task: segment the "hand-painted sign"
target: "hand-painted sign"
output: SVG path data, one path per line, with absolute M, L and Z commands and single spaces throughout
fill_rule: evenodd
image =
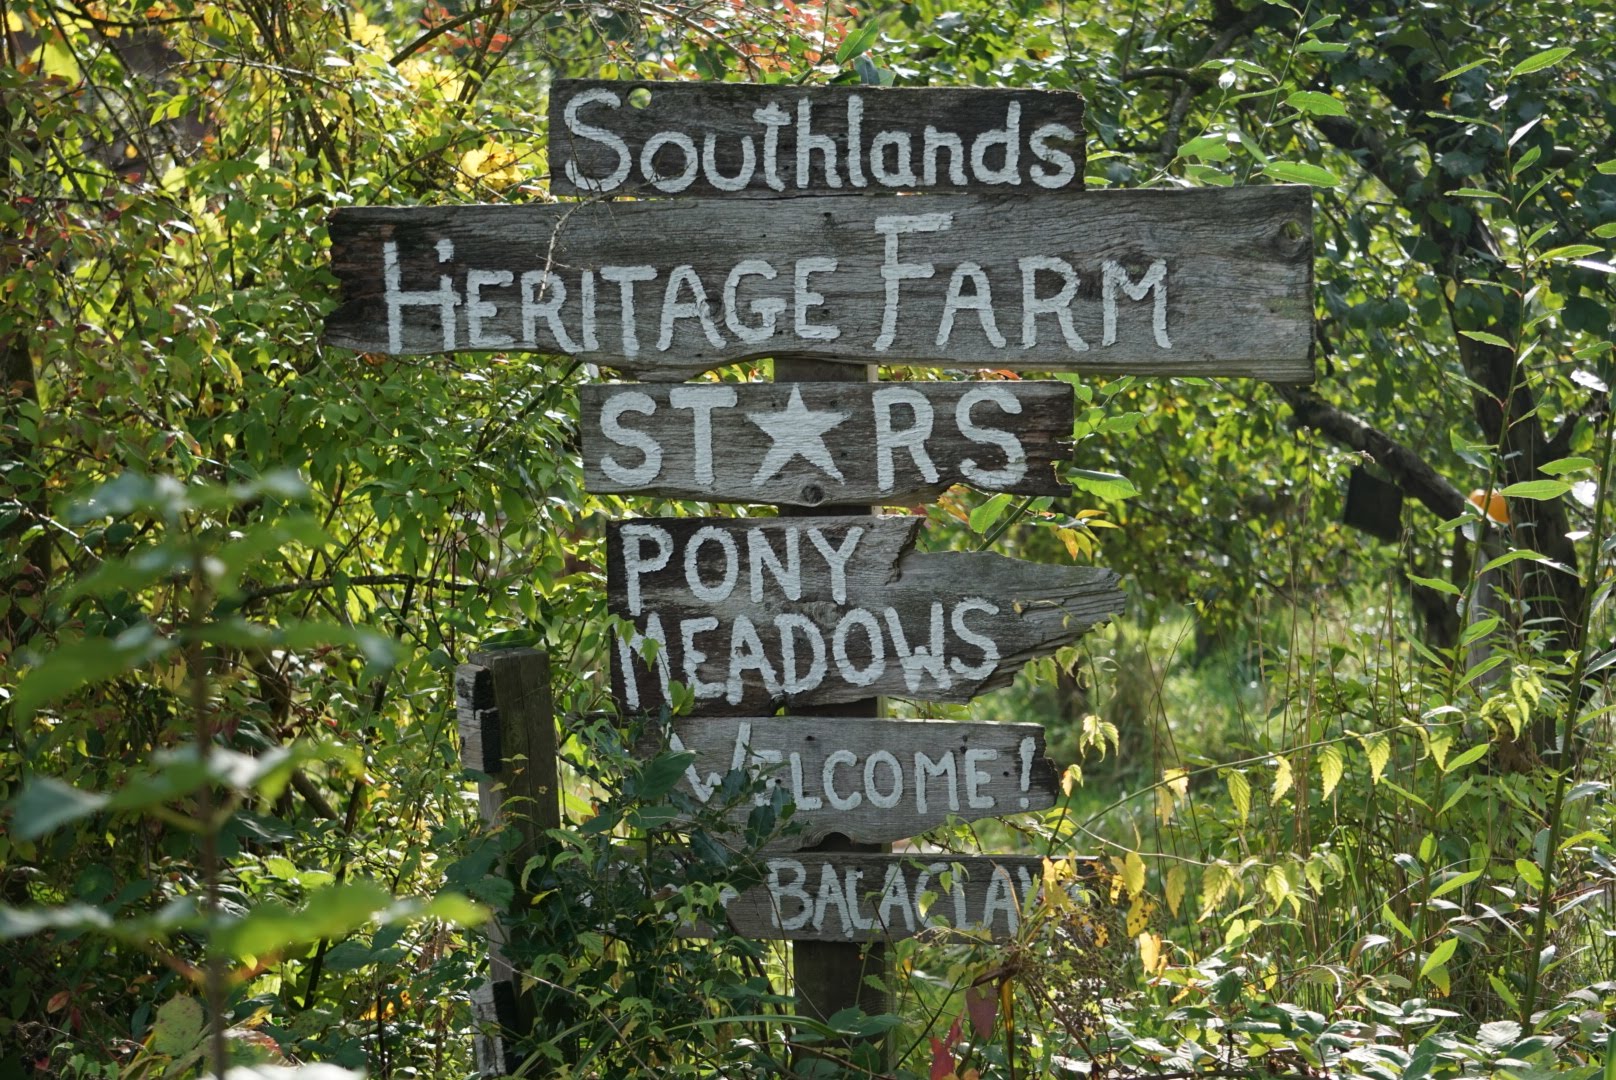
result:
M 774 845 L 812 846 L 833 832 L 860 843 L 885 843 L 918 835 L 952 818 L 966 821 L 1049 808 L 1055 804 L 1060 788 L 1053 764 L 1046 757 L 1043 727 L 1033 724 L 797 717 L 678 718 L 664 736 L 649 735 L 641 748 L 648 757 L 664 747 L 696 753 L 679 786 L 703 806 L 724 805 L 727 776 L 735 772 L 762 785 L 749 799 L 739 799 L 728 813 L 743 824 L 753 805 L 768 802 L 776 788 L 784 788 L 796 808 L 792 820 L 802 831 Z
M 752 357 L 790 355 L 853 362 L 1182 375 L 1249 375 L 1296 382 L 1311 379 L 1311 196 L 1305 186 L 1216 189 L 1101 191 L 1077 199 L 920 195 L 896 199 L 803 198 L 787 202 L 635 201 L 618 203 L 339 209 L 330 220 L 333 267 L 343 300 L 326 322 L 327 341 L 361 351 L 400 354 L 484 349 L 566 353 L 666 381 Z
M 1124 599 L 1111 570 L 1031 564 L 988 553 L 921 553 L 911 550 L 923 520 L 913 517 L 763 519 L 644 519 L 608 523 L 608 610 L 633 624 L 632 636 L 619 635 L 613 663 L 614 697 L 628 711 L 654 710 L 671 700 L 670 682 L 682 681 L 704 711 L 765 713 L 782 704 L 795 708 L 889 695 L 958 703 L 1009 681 L 1024 663 L 1074 641 L 1087 629 L 1121 610 Z
M 985 932 L 993 940 L 1012 938 L 1019 932 L 1022 913 L 1032 908 L 1044 883 L 1044 859 L 1009 855 L 959 857 L 938 853 L 873 854 L 797 853 L 764 858 L 764 880 L 730 900 L 725 911 L 731 927 L 749 938 L 860 942 L 906 938 L 927 931 Z
M 549 110 L 551 190 L 558 195 L 706 195 L 779 197 L 804 194 L 866 194 L 887 191 L 984 191 L 1018 187 L 1034 191 L 1082 191 L 1084 170 L 1083 99 L 1077 93 L 1056 91 L 908 88 L 561 80 L 551 89 Z
M 982 490 L 1054 495 L 1068 490 L 1056 477 L 1055 464 L 1067 455 L 1074 413 L 1072 388 L 1062 382 L 985 382 L 817 383 L 784 384 L 594 385 L 580 387 L 582 450 L 586 488 L 595 493 L 650 493 L 676 498 L 799 505 L 860 504 L 912 505 L 962 481 Z

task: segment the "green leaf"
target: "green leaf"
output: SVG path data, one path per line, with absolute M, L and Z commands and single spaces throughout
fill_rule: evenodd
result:
M 1460 635 L 1459 646 L 1462 648 L 1485 636 L 1495 630 L 1500 623 L 1499 617 L 1493 616 L 1475 621 L 1466 627 Z
M 1540 562 L 1550 562 L 1549 557 L 1529 549 L 1516 549 L 1489 561 L 1482 568 L 1481 573 L 1486 573 L 1516 561 L 1525 560 Z
M 1500 493 L 1509 498 L 1537 500 L 1546 500 L 1560 497 L 1570 491 L 1571 485 L 1565 481 L 1555 480 L 1532 480 L 1515 483 L 1502 488 Z
M 1466 187 L 1447 191 L 1445 194 L 1451 196 L 1468 197 L 1503 200 L 1505 196 L 1483 189 Z
M 1455 891 L 1479 879 L 1481 875 L 1481 869 L 1458 874 L 1448 879 L 1431 892 L 1430 898 L 1434 899 Z
M 1482 331 L 1460 330 L 1460 335 L 1494 346 L 1513 350 L 1513 345 L 1498 335 Z
M 1512 79 L 1519 76 L 1541 70 L 1556 64 L 1572 54 L 1574 50 L 1568 47 L 1559 47 L 1541 51 L 1521 62 L 1510 70 L 1508 77 Z
M 1594 227 L 1593 234 L 1598 237 L 1607 239 L 1616 237 L 1616 222 L 1611 222 Z
M 972 531 L 980 535 L 985 535 L 1001 517 L 1010 504 L 1012 498 L 1011 494 L 1000 492 L 972 510 L 969 516 L 969 526 Z
M 1538 471 L 1551 476 L 1558 476 L 1570 473 L 1589 470 L 1595 467 L 1595 462 L 1588 457 L 1575 456 L 1558 459 L 1540 466 Z
M 1287 97 L 1284 103 L 1294 108 L 1313 115 L 1336 116 L 1346 116 L 1348 111 L 1340 101 L 1330 95 L 1313 91 L 1297 91 Z
M 1514 865 L 1519 877 L 1535 890 L 1542 890 L 1544 883 L 1544 879 L 1540 868 L 1534 863 L 1525 859 L 1516 859 Z
M 1616 175 L 1616 157 L 1599 163 L 1594 166 L 1596 171 L 1604 175 Z
M 1232 768 L 1226 775 L 1226 782 L 1234 807 L 1239 815 L 1241 824 L 1245 825 L 1249 816 L 1251 800 L 1251 787 L 1249 781 L 1242 771 Z
M 1459 940 L 1455 937 L 1448 937 L 1434 948 L 1422 966 L 1420 972 L 1420 978 L 1425 979 L 1435 970 L 1444 966 L 1456 951 Z
M 1323 788 L 1323 797 L 1328 800 L 1344 775 L 1345 767 L 1344 755 L 1339 744 L 1332 742 L 1323 747 L 1318 758 Z
M 1540 258 L 1544 260 L 1575 260 L 1602 253 L 1604 249 L 1600 246 L 1588 244 L 1572 244 L 1553 248 L 1543 253 Z
M 1443 770 L 1444 773 L 1451 773 L 1478 760 L 1487 754 L 1490 749 L 1490 743 L 1482 743 L 1464 751 L 1450 759 Z
M 1460 596 L 1460 589 L 1449 581 L 1441 579 L 1410 574 L 1406 576 L 1410 582 L 1449 595 Z
M 153 1050 L 171 1057 L 178 1057 L 194 1049 L 201 1040 L 205 1028 L 204 1009 L 195 997 L 180 996 L 166 1002 L 158 1009 L 151 1031 Z
M 396 900 L 381 886 L 361 881 L 334 885 L 311 891 L 304 906 L 295 910 L 276 902 L 264 903 L 239 920 L 227 924 L 216 934 L 215 946 L 232 958 L 259 957 L 278 954 L 291 948 L 323 939 L 339 939 L 375 921 L 386 923 L 434 917 L 469 925 L 483 920 L 486 911 L 458 894 L 444 894 L 427 903 L 412 899 Z
M 655 801 L 667 795 L 695 760 L 695 753 L 690 751 L 673 752 L 669 751 L 659 754 L 644 766 L 636 788 L 636 796 L 647 801 Z
M 1347 52 L 1348 46 L 1344 43 L 1309 40 L 1303 42 L 1297 47 L 1297 51 L 1302 53 L 1317 54 L 1329 56 L 1340 56 Z
M 51 777 L 42 777 L 27 782 L 21 793 L 11 804 L 11 829 L 18 840 L 32 841 L 63 825 L 95 813 L 109 802 L 109 796 L 76 788 Z
M 1077 488 L 1106 499 L 1122 500 L 1138 495 L 1137 490 L 1129 479 L 1119 474 L 1085 469 L 1072 469 L 1067 472 L 1066 476 Z M 975 529 L 974 520 L 971 526 Z
M 18 719 L 26 719 L 45 704 L 65 696 L 86 685 L 141 667 L 169 651 L 174 645 L 173 639 L 159 634 L 151 624 L 142 622 L 129 627 L 114 638 L 87 638 L 64 645 L 49 654 L 18 683 L 12 698 L 13 709 Z
M 1438 77 L 1437 81 L 1445 81 L 1454 78 L 1488 62 L 1490 58 L 1485 57 L 1480 59 L 1472 61 L 1461 66 L 1450 70 L 1444 73 Z
M 878 25 L 872 20 L 848 35 L 837 49 L 834 60 L 838 64 L 845 64 L 851 59 L 867 51 L 880 31 Z
M 1270 161 L 1263 167 L 1264 174 L 1278 181 L 1305 184 L 1316 186 L 1333 187 L 1339 182 L 1337 177 L 1327 169 L 1307 163 L 1280 161 Z

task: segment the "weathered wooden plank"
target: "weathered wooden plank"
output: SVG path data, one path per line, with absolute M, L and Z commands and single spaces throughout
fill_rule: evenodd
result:
M 365 352 L 402 354 L 488 349 L 565 353 L 665 381 L 743 360 L 785 354 L 848 362 L 1175 375 L 1248 375 L 1293 382 L 1311 379 L 1312 245 L 1310 188 L 1276 186 L 1222 189 L 1100 191 L 1081 198 L 915 195 L 900 200 L 808 198 L 779 202 L 692 200 L 568 204 L 339 209 L 331 216 L 332 268 L 341 285 L 340 304 L 325 323 L 328 342 Z
M 976 382 L 737 384 L 733 383 L 594 385 L 580 387 L 582 453 L 586 489 L 595 493 L 652 494 L 675 498 L 807 506 L 850 503 L 914 505 L 961 481 L 984 491 L 1061 495 L 1070 489 L 1057 478 L 1056 464 L 1068 456 L 1074 416 L 1073 392 L 1065 382 Z
M 707 717 L 675 719 L 665 732 L 650 732 L 638 748 L 646 757 L 664 748 L 692 751 L 696 756 L 678 787 L 706 807 L 726 807 L 726 817 L 742 829 L 753 805 L 768 803 L 776 787 L 784 788 L 796 808 L 791 820 L 803 829 L 779 843 L 782 848 L 812 846 L 832 834 L 863 843 L 886 843 L 918 835 L 952 818 L 967 821 L 1048 808 L 1056 804 L 1060 784 L 1053 764 L 1046 758 L 1044 729 L 1037 724 L 960 722 L 941 720 L 856 719 L 794 715 L 782 717 Z M 725 779 L 732 771 L 763 787 L 747 799 L 725 794 Z
M 1090 627 L 1120 611 L 1124 600 L 1114 572 L 1097 568 L 1036 565 L 988 553 L 922 553 L 911 550 L 922 522 L 916 517 L 760 519 L 645 519 L 608 523 L 608 602 L 611 613 L 631 621 L 636 631 L 614 648 L 613 687 L 617 701 L 628 711 L 654 710 L 671 701 L 669 684 L 680 680 L 708 713 L 768 713 L 781 704 L 796 709 L 882 694 L 957 703 L 1010 681 L 1024 663 L 1074 641 Z
M 725 914 L 733 930 L 748 937 L 805 941 L 879 941 L 911 937 L 924 932 L 985 932 L 996 941 L 1016 936 L 1023 912 L 1032 907 L 1044 882 L 1042 857 L 1005 855 L 962 857 L 938 853 L 899 853 L 884 855 L 804 852 L 763 858 L 763 880 L 729 901 Z M 1088 879 L 1090 859 L 1078 859 L 1078 873 L 1067 880 L 1079 884 Z
M 1084 167 L 1084 100 L 1076 92 L 1017 89 L 925 88 L 560 80 L 551 88 L 549 113 L 551 189 L 554 194 L 587 195 L 782 196 L 907 191 L 1082 190 Z

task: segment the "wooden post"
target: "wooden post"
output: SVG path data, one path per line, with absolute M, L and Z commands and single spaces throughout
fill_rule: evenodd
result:
M 887 947 L 883 943 L 797 942 L 793 946 L 793 984 L 800 1014 L 823 1021 L 852 1005 L 870 1015 L 890 1012 L 890 995 L 866 982 L 866 976 L 874 976 L 886 985 L 893 973 Z M 775 382 L 877 382 L 878 368 L 874 365 L 855 366 L 824 360 L 777 358 L 774 365 Z M 818 715 L 871 718 L 885 715 L 884 701 L 879 697 L 813 709 Z M 835 833 L 808 851 L 819 852 L 891 852 L 890 844 L 859 844 Z M 811 508 L 780 507 L 782 516 L 829 515 L 868 515 L 874 511 L 870 506 L 840 505 Z M 885 1052 L 891 1056 L 890 1041 Z
M 508 870 L 517 875 L 528 859 L 544 847 L 544 831 L 560 825 L 556 735 L 549 679 L 549 662 L 546 653 L 524 648 L 476 653 L 455 671 L 455 693 L 463 765 L 488 775 L 478 786 L 482 818 L 489 824 L 518 829 L 521 837 Z M 512 1035 L 530 1030 L 534 1019 L 532 1001 L 520 993 L 520 978 L 506 955 L 510 927 L 497 914 L 488 927 L 490 961 L 488 979 L 472 996 L 473 1011 L 479 1030 L 475 1044 L 477 1072 L 484 1077 L 513 1074 L 522 1062 L 514 1053 Z

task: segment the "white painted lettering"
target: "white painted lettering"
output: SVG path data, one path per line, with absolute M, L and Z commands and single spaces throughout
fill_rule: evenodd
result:
M 742 321 L 737 306 L 737 296 L 741 280 L 745 277 L 755 276 L 771 282 L 778 276 L 775 268 L 763 259 L 747 259 L 736 264 L 727 277 L 723 294 L 725 325 L 741 341 L 751 344 L 757 344 L 768 340 L 775 334 L 778 316 L 786 308 L 786 301 L 779 297 L 767 297 L 751 300 L 748 305 L 749 312 L 759 321 L 753 326 Z
M 695 640 L 697 635 L 718 629 L 720 624 L 718 618 L 709 616 L 693 619 L 681 619 L 680 624 L 680 642 L 685 680 L 697 700 L 709 700 L 721 697 L 726 693 L 726 684 L 721 682 L 704 682 L 699 677 L 700 666 L 707 661 L 707 654 L 696 647 Z
M 718 170 L 716 160 L 716 134 L 708 131 L 703 139 L 702 171 L 707 181 L 717 190 L 729 192 L 743 190 L 751 180 L 756 168 L 756 158 L 753 139 L 749 136 L 743 136 L 740 141 L 741 153 L 741 165 L 734 177 L 724 177 Z
M 440 275 L 438 288 L 430 291 L 404 291 L 401 287 L 401 273 L 396 242 L 388 240 L 383 243 L 384 299 L 387 312 L 389 352 L 402 352 L 403 308 L 408 307 L 438 307 L 444 352 L 455 350 L 457 341 L 457 323 L 455 311 L 461 300 L 448 275 Z M 443 263 L 453 259 L 453 243 L 447 239 L 440 239 L 437 245 L 438 262 Z
M 731 532 L 717 526 L 709 525 L 698 529 L 687 543 L 684 554 L 684 571 L 686 586 L 697 599 L 710 604 L 722 604 L 734 590 L 738 578 L 739 568 L 738 546 Z M 721 557 L 722 575 L 717 585 L 709 586 L 701 578 L 701 549 L 710 542 L 717 544 Z
M 1172 348 L 1166 329 L 1167 307 L 1167 267 L 1164 260 L 1153 261 L 1141 280 L 1136 285 L 1121 264 L 1107 259 L 1102 266 L 1103 283 L 1102 292 L 1103 347 L 1116 342 L 1117 294 L 1119 288 L 1133 301 L 1142 301 L 1148 293 L 1154 293 L 1152 315 L 1152 321 L 1155 343 L 1160 349 Z
M 944 231 L 952 227 L 953 213 L 932 213 L 913 215 L 878 215 L 874 222 L 875 230 L 884 235 L 884 257 L 880 272 L 885 283 L 885 302 L 880 333 L 873 344 L 875 350 L 884 352 L 893 344 L 896 335 L 900 289 L 900 283 L 905 280 L 927 279 L 935 274 L 933 263 L 907 263 L 898 261 L 898 236 L 907 234 Z
M 806 925 L 814 913 L 813 901 L 804 888 L 807 876 L 805 865 L 796 859 L 768 859 L 768 873 L 767 884 L 771 899 L 770 908 L 772 925 L 783 930 L 798 930 Z M 793 900 L 800 905 L 800 911 L 788 917 L 783 917 L 783 900 Z M 782 880 L 782 872 L 790 872 L 794 877 L 789 883 Z
M 634 282 L 653 280 L 657 275 L 656 268 L 649 266 L 604 266 L 600 268 L 601 278 L 618 283 L 620 295 L 621 337 L 623 353 L 627 356 L 635 356 L 640 351 L 635 324 Z
M 936 338 L 938 347 L 946 346 L 950 338 L 956 313 L 965 310 L 976 312 L 982 330 L 989 343 L 996 348 L 1003 348 L 1007 341 L 996 325 L 989 280 L 978 264 L 966 261 L 957 266 L 951 277 Z M 973 283 L 971 296 L 963 295 L 962 286 L 968 278 Z
M 843 890 L 843 883 L 833 864 L 828 861 L 822 864 L 821 880 L 815 902 L 812 924 L 817 931 L 824 931 L 824 919 L 830 906 L 836 906 L 840 916 L 839 931 L 843 936 L 850 936 L 850 916 L 848 902 Z
M 818 626 L 807 616 L 794 613 L 783 613 L 775 617 L 775 626 L 780 635 L 781 669 L 780 674 L 782 691 L 788 696 L 806 693 L 820 686 L 828 672 L 826 645 Z M 809 643 L 811 655 L 806 671 L 798 675 L 796 638 L 799 634 Z
M 960 135 L 952 132 L 941 131 L 928 124 L 923 133 L 923 157 L 922 180 L 925 185 L 932 186 L 938 183 L 937 165 L 940 152 L 946 149 L 949 153 L 948 176 L 950 183 L 962 186 L 968 182 L 964 167 L 965 151 Z
M 879 809 L 890 809 L 898 805 L 903 795 L 904 781 L 902 769 L 896 758 L 888 750 L 880 749 L 869 755 L 865 762 L 863 771 L 864 789 L 871 804 Z M 890 786 L 886 792 L 878 791 L 877 776 L 877 766 L 886 766 L 890 777 Z
M 744 694 L 744 673 L 749 670 L 756 670 L 771 697 L 780 695 L 781 687 L 774 668 L 768 657 L 751 619 L 743 614 L 735 616 L 731 630 L 730 663 L 726 685 L 726 700 L 732 705 L 739 705 Z
M 513 271 L 470 270 L 466 282 L 467 293 L 465 307 L 469 345 L 474 348 L 496 349 L 513 344 L 514 338 L 506 334 L 486 333 L 482 320 L 497 318 L 498 307 L 494 302 L 482 300 L 481 290 L 486 287 L 509 287 L 514 281 Z
M 690 410 L 692 414 L 693 472 L 695 481 L 700 484 L 712 485 L 715 478 L 713 462 L 712 413 L 717 409 L 734 407 L 738 399 L 735 387 L 720 384 L 676 386 L 669 391 L 669 404 L 673 409 Z
M 699 169 L 699 157 L 694 143 L 685 133 L 674 131 L 657 132 L 645 141 L 640 158 L 640 172 L 657 190 L 668 193 L 683 191 L 693 183 Z M 676 146 L 683 156 L 683 166 L 678 173 L 663 174 L 656 168 L 655 159 L 664 146 Z
M 642 462 L 631 468 L 623 465 L 611 454 L 602 455 L 599 465 L 607 477 L 620 484 L 640 487 L 654 481 L 660 473 L 663 457 L 661 445 L 650 434 L 625 427 L 620 421 L 623 414 L 630 412 L 649 416 L 655 413 L 657 406 L 651 395 L 635 390 L 627 390 L 610 396 L 602 409 L 600 423 L 602 435 L 617 445 L 640 451 Z
M 1004 455 L 1004 465 L 998 469 L 981 468 L 974 458 L 962 459 L 960 466 L 961 474 L 969 482 L 986 488 L 1009 487 L 1017 484 L 1025 477 L 1027 470 L 1026 452 L 1019 438 L 1010 431 L 977 425 L 972 418 L 972 410 L 980 403 L 991 403 L 1007 415 L 1018 415 L 1023 411 L 1020 399 L 1006 388 L 993 384 L 981 384 L 961 396 L 955 411 L 956 428 L 968 440 L 998 447 Z
M 934 761 L 923 751 L 916 751 L 914 756 L 916 807 L 918 813 L 926 814 L 928 810 L 927 781 L 929 777 L 947 776 L 947 805 L 951 814 L 959 811 L 959 797 L 954 755 L 953 751 L 945 752 L 941 758 Z
M 999 754 L 997 748 L 983 747 L 966 749 L 963 758 L 963 768 L 967 805 L 974 809 L 992 809 L 995 805 L 995 798 L 980 792 L 981 785 L 993 782 L 991 774 L 978 768 L 979 763 L 998 760 Z
M 1029 139 L 1029 146 L 1033 155 L 1042 161 L 1057 166 L 1053 172 L 1038 163 L 1029 167 L 1029 174 L 1034 184 L 1047 189 L 1056 189 L 1068 185 L 1076 176 L 1076 165 L 1071 155 L 1062 150 L 1048 145 L 1050 139 L 1073 141 L 1078 137 L 1070 127 L 1057 123 L 1048 123 L 1034 130 Z
M 863 98 L 856 94 L 849 94 L 847 109 L 847 162 L 850 185 L 856 188 L 863 188 L 868 185 L 862 169 L 862 149 L 861 136 L 863 109 Z
M 640 579 L 643 575 L 663 570 L 667 566 L 673 552 L 673 538 L 666 529 L 650 524 L 629 523 L 622 526 L 619 533 L 624 574 L 626 580 L 628 609 L 631 616 L 640 615 L 642 603 Z M 646 540 L 654 541 L 657 550 L 649 559 L 642 555 L 642 543 Z
M 520 279 L 520 291 L 523 344 L 529 346 L 537 345 L 537 322 L 543 318 L 553 339 L 561 351 L 571 353 L 592 350 L 594 345 L 582 347 L 572 339 L 561 322 L 559 312 L 567 297 L 567 288 L 560 277 L 544 270 L 531 270 L 523 273 Z M 593 274 L 586 274 L 586 281 L 593 286 Z M 588 334 L 592 337 L 592 310 Z
M 811 101 L 805 97 L 798 101 L 796 129 L 796 186 L 800 189 L 810 186 L 811 154 L 816 151 L 821 153 L 825 186 L 838 189 L 842 186 L 837 167 L 837 142 L 831 136 L 811 133 Z
M 918 390 L 900 386 L 884 386 L 872 395 L 876 438 L 876 453 L 878 488 L 884 492 L 891 492 L 895 484 L 895 450 L 906 449 L 914 465 L 929 484 L 938 483 L 940 475 L 926 448 L 926 441 L 932 436 L 934 417 L 932 406 L 926 396 Z M 895 428 L 893 424 L 893 408 L 905 405 L 910 411 L 913 422 L 906 428 Z
M 581 304 L 583 311 L 580 330 L 584 351 L 596 351 L 599 347 L 596 331 L 596 292 L 594 271 L 586 269 L 582 272 L 580 288 Z
M 838 750 L 827 756 L 821 772 L 821 783 L 826 799 L 833 808 L 839 810 L 852 810 L 862 803 L 863 797 L 862 793 L 855 791 L 845 797 L 836 790 L 834 771 L 840 766 L 856 766 L 858 757 L 848 750 Z
M 863 526 L 855 526 L 848 529 L 839 546 L 834 549 L 818 527 L 808 529 L 808 536 L 825 561 L 831 573 L 831 588 L 833 600 L 838 604 L 845 604 L 847 600 L 847 567 L 865 530 Z
M 991 928 L 998 913 L 1003 912 L 1007 925 L 1008 934 L 1014 935 L 1018 932 L 1019 921 L 1013 883 L 1008 872 L 1004 867 L 995 865 L 987 890 L 979 924 L 984 928 Z
M 843 614 L 833 633 L 832 654 L 839 673 L 846 682 L 856 686 L 867 686 L 877 681 L 885 672 L 885 646 L 880 626 L 873 614 L 862 608 L 854 607 Z M 848 639 L 854 627 L 862 629 L 868 641 L 871 658 L 867 666 L 861 669 L 854 666 L 848 652 Z
M 930 616 L 930 641 L 928 645 L 917 645 L 911 650 L 896 608 L 888 607 L 884 613 L 896 656 L 903 671 L 906 685 L 911 694 L 919 692 L 923 675 L 929 675 L 936 684 L 938 689 L 947 690 L 952 682 L 945 661 L 944 618 L 942 601 L 932 601 Z
M 892 930 L 895 924 L 889 912 L 895 907 L 902 916 L 906 932 L 913 934 L 916 928 L 916 915 L 910 899 L 903 866 L 897 863 L 888 865 L 875 917 L 884 929 Z
M 762 603 L 764 591 L 764 569 L 768 569 L 786 598 L 795 601 L 801 599 L 802 589 L 800 550 L 800 530 L 794 526 L 784 530 L 785 557 L 783 562 L 769 541 L 767 531 L 761 528 L 750 529 L 747 533 L 748 561 L 750 584 L 750 597 L 753 603 Z
M 870 154 L 871 173 L 877 182 L 888 187 L 914 188 L 919 182 L 912 168 L 912 140 L 908 132 L 894 130 L 879 132 L 872 140 Z M 892 150 L 892 164 L 888 164 L 888 149 Z
M 668 654 L 667 639 L 659 613 L 652 612 L 647 616 L 645 632 L 634 631 L 626 641 L 620 631 L 617 635 L 620 666 L 623 676 L 625 701 L 631 710 L 639 710 L 642 706 L 633 658 L 640 656 L 647 643 L 652 643 L 650 660 L 658 678 L 662 701 L 669 700 L 672 675 Z
M 809 794 L 805 789 L 805 782 L 802 758 L 800 752 L 790 752 L 789 759 L 791 773 L 793 800 L 798 811 L 813 811 L 823 808 L 823 800 L 817 796 Z
M 821 257 L 810 257 L 797 260 L 795 264 L 793 301 L 795 318 L 794 327 L 797 337 L 806 340 L 834 340 L 840 336 L 840 327 L 828 324 L 811 324 L 808 320 L 809 309 L 825 304 L 823 294 L 809 289 L 809 279 L 813 274 L 834 272 L 838 268 L 839 260 L 835 258 Z
M 701 281 L 692 265 L 677 266 L 669 276 L 664 295 L 657 346 L 658 351 L 666 351 L 672 345 L 676 320 L 682 318 L 697 319 L 708 342 L 715 348 L 722 348 L 725 343 L 713 322 L 710 307 Z M 678 299 L 681 288 L 688 288 L 692 295 L 689 303 L 681 303 Z
M 609 192 L 622 184 L 629 174 L 632 157 L 627 145 L 620 137 L 608 130 L 583 123 L 578 117 L 578 112 L 586 105 L 600 103 L 616 110 L 622 104 L 618 95 L 604 88 L 597 88 L 580 94 L 568 101 L 562 114 L 567 130 L 576 137 L 601 144 L 615 151 L 619 162 L 606 177 L 594 178 L 583 176 L 570 154 L 565 166 L 565 172 L 569 181 L 579 187 L 597 193 Z
M 965 642 L 980 649 L 983 655 L 982 660 L 974 665 L 968 665 L 958 656 L 951 658 L 950 666 L 955 673 L 967 679 L 985 679 L 992 675 L 1000 658 L 1000 654 L 996 642 L 989 637 L 971 630 L 965 622 L 965 615 L 975 610 L 991 616 L 1000 613 L 998 606 L 982 598 L 968 598 L 955 605 L 951 614 L 951 624 L 955 635 Z
M 762 154 L 765 182 L 772 191 L 784 191 L 785 185 L 779 174 L 778 152 L 780 128 L 790 123 L 790 116 L 776 104 L 771 103 L 767 107 L 753 111 L 753 119 L 765 127 Z
M 1021 181 L 1019 169 L 1020 127 L 1020 102 L 1014 101 L 1008 104 L 1005 127 L 984 132 L 976 137 L 971 147 L 971 165 L 974 176 L 981 183 L 992 185 L 1019 185 Z M 1003 148 L 1003 160 L 999 169 L 991 168 L 986 161 L 988 151 L 996 146 Z
M 1050 256 L 1032 256 L 1019 259 L 1022 281 L 1022 348 L 1030 348 L 1037 344 L 1037 316 L 1041 314 L 1055 314 L 1067 347 L 1077 352 L 1086 351 L 1089 347 L 1076 330 L 1070 306 L 1077 293 L 1079 281 L 1076 271 L 1064 260 Z M 1037 274 L 1041 271 L 1059 274 L 1063 283 L 1059 291 L 1053 296 L 1041 298 L 1037 296 Z

